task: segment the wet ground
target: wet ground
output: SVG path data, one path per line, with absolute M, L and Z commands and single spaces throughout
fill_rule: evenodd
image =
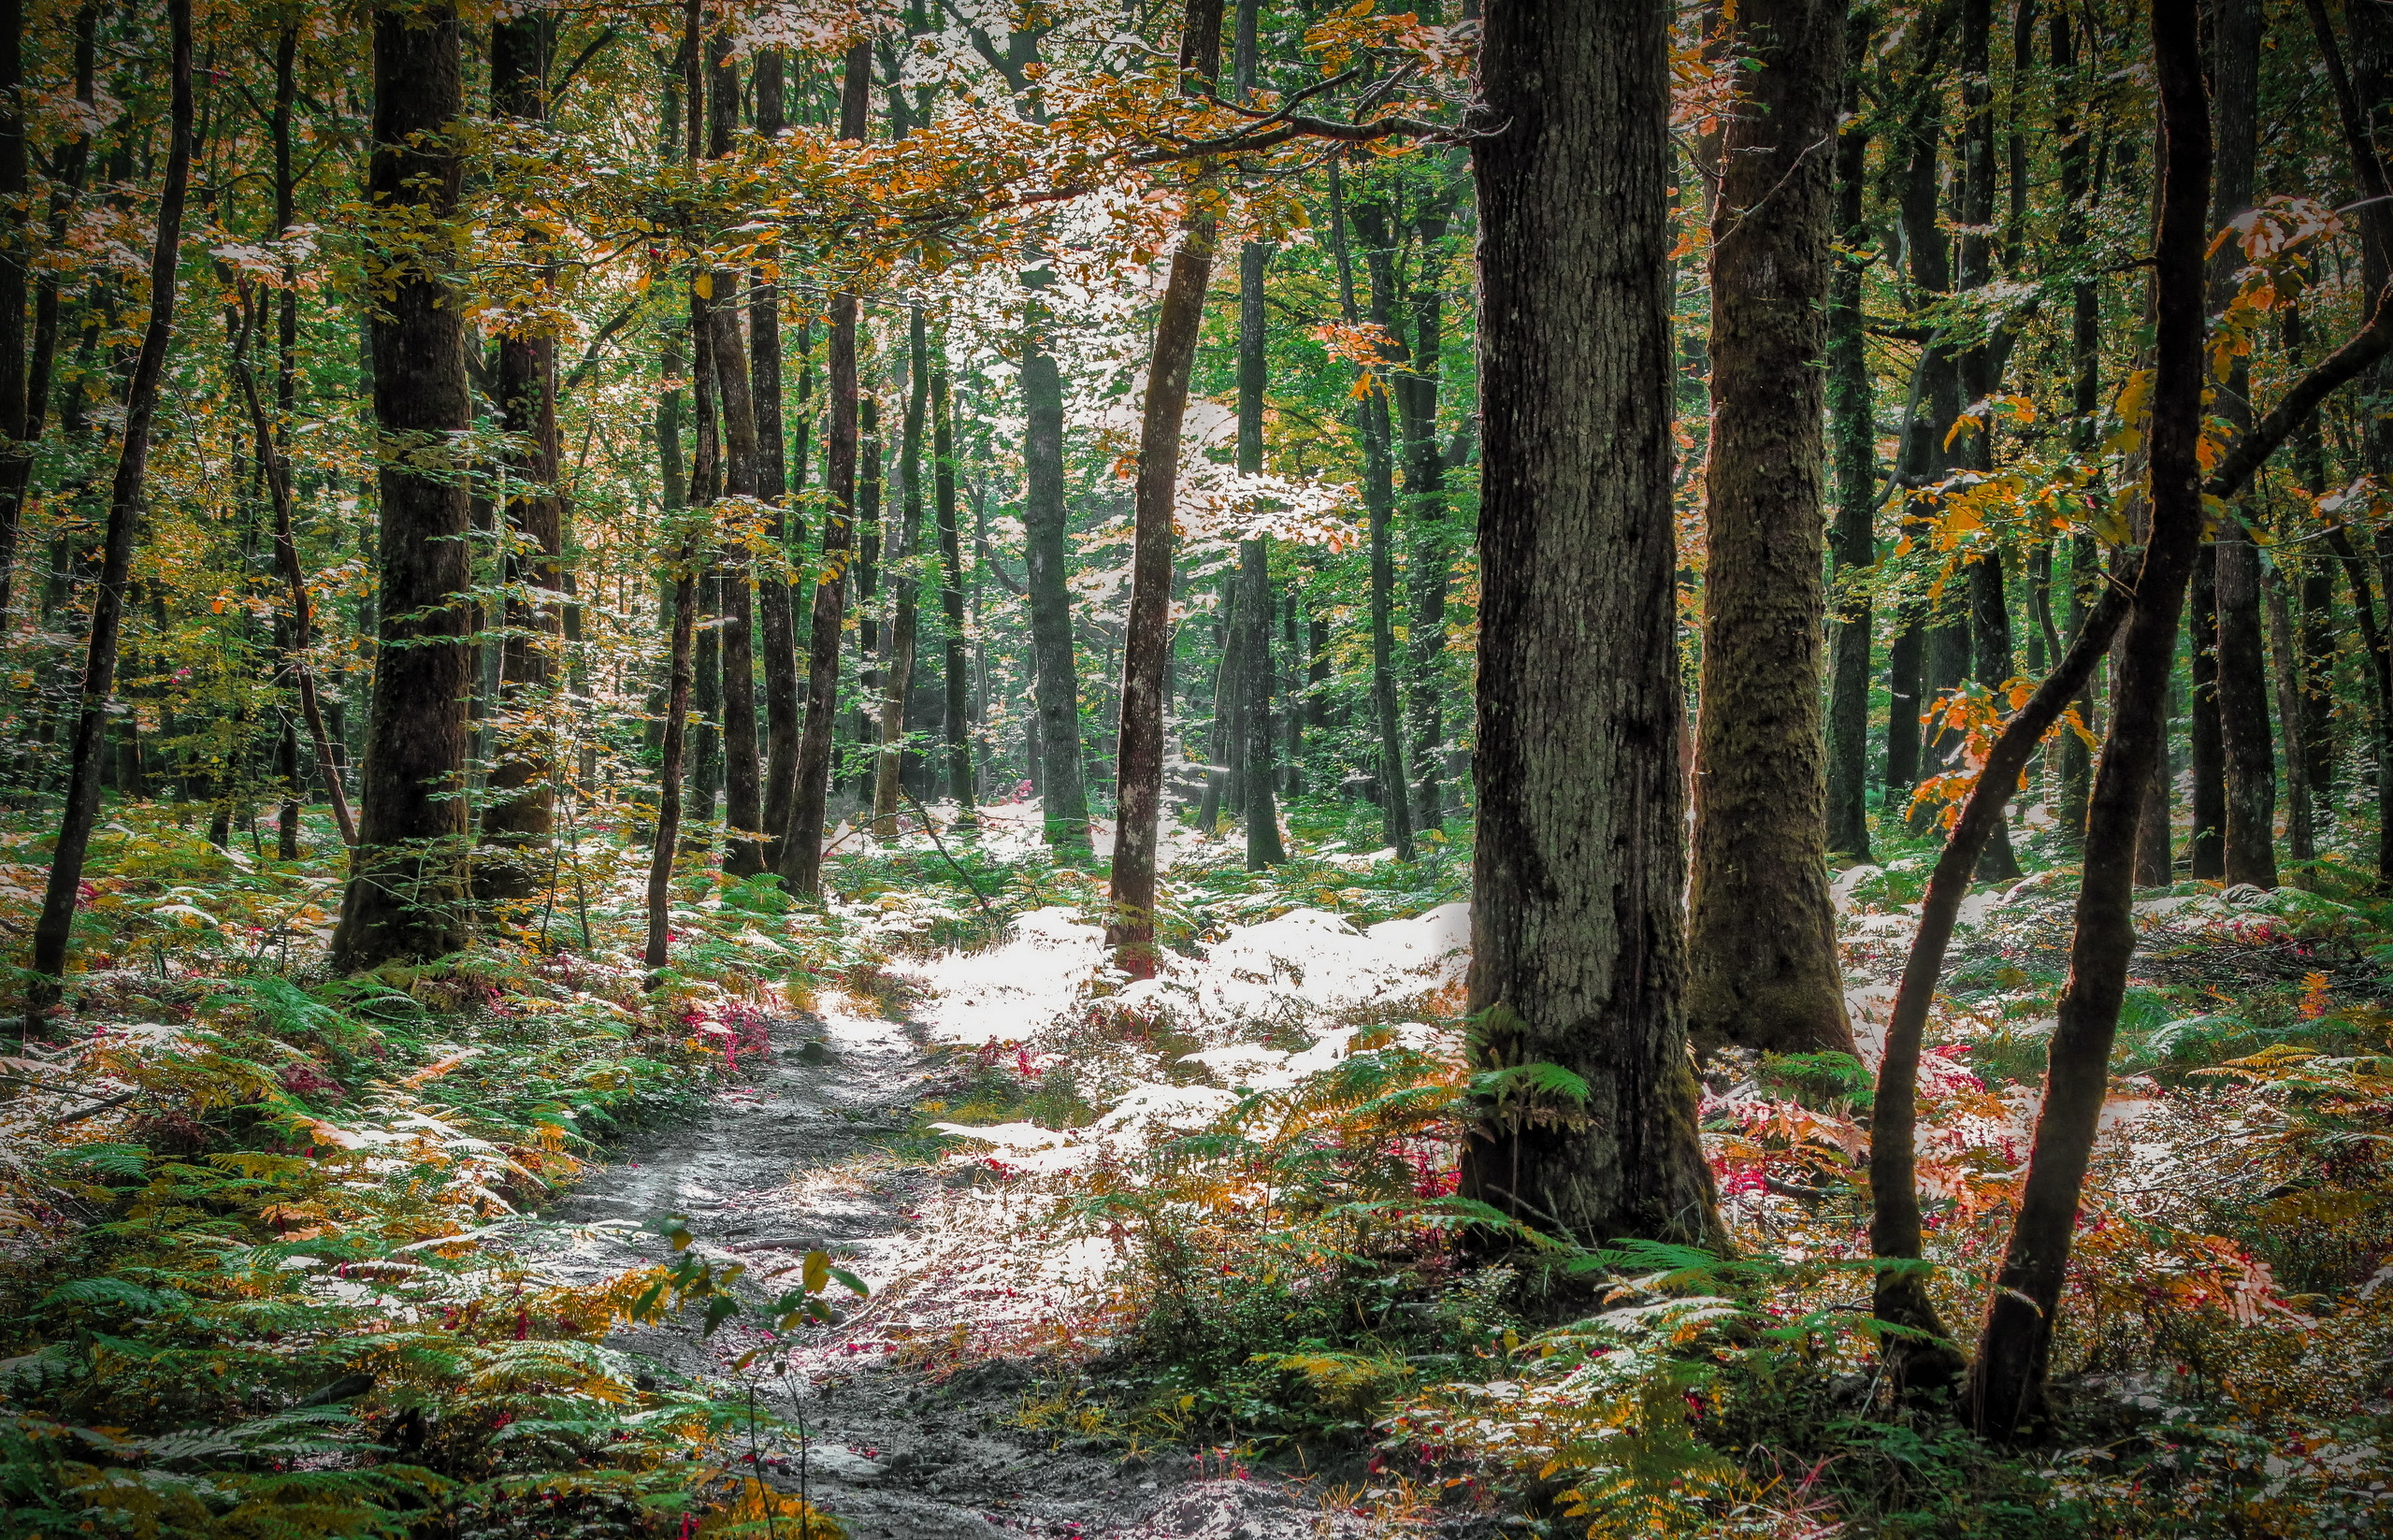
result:
M 1350 1516 L 1326 1513 L 1317 1495 L 1267 1478 L 1228 1479 L 1185 1452 L 1128 1461 L 1117 1446 L 1023 1431 L 1008 1420 L 1040 1375 L 1038 1365 L 988 1360 L 940 1379 L 862 1354 L 837 1370 L 766 1377 L 761 1396 L 778 1413 L 801 1417 L 809 1434 L 802 1450 L 768 1448 L 767 1479 L 807 1495 L 858 1540 L 980 1540 L 1006 1536 L 1284 1540 L 1365 1533 Z M 541 1247 L 543 1270 L 581 1282 L 667 1258 L 667 1243 L 639 1227 L 660 1215 L 682 1215 L 700 1256 L 746 1264 L 759 1284 L 817 1248 L 858 1259 L 889 1246 L 944 1177 L 940 1169 L 889 1159 L 884 1149 L 905 1128 L 931 1062 L 915 1029 L 901 1022 L 832 1010 L 774 1025 L 771 1052 L 687 1118 L 635 1139 L 546 1216 L 561 1225 Z M 732 1382 L 730 1344 L 704 1339 L 692 1319 L 626 1331 L 613 1343 L 654 1362 L 656 1374 Z

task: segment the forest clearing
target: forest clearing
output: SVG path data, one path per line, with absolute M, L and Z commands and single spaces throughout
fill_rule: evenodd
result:
M 2393 5 L 2374 0 L 0 0 L 0 1534 L 273 1540 L 784 1540 L 2334 1536 L 2385 1533 L 2393 1489 Z

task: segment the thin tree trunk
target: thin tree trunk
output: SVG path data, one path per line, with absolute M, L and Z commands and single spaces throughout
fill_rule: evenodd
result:
M 1275 744 L 1271 708 L 1273 671 L 1270 627 L 1272 599 L 1267 540 L 1259 536 L 1241 541 L 1235 580 L 1243 594 L 1233 623 L 1243 642 L 1237 669 L 1242 742 L 1234 741 L 1231 751 L 1238 756 L 1243 771 L 1247 867 L 1258 871 L 1286 860 L 1274 792 Z M 1267 382 L 1264 287 L 1270 247 L 1250 241 L 1241 247 L 1236 465 L 1243 473 L 1260 473 L 1263 468 L 1262 421 Z
M 2263 572 L 2265 612 L 2269 628 L 2269 642 L 2278 707 L 2277 721 L 2285 755 L 2287 798 L 2286 846 L 2290 857 L 2299 864 L 2313 861 L 2316 856 L 2312 793 L 2303 752 L 2307 725 L 2307 701 L 2302 686 L 2301 667 L 2285 593 L 2286 584 L 2282 569 L 2272 567 Z M 2296 877 L 2296 885 L 2308 885 L 2312 878 L 2305 874 Z
M 1480 210 L 1481 593 L 1478 699 L 1478 808 L 1469 994 L 1475 1061 L 1484 1069 L 1552 1062 L 1584 1080 L 1586 1098 L 1481 1102 L 1462 1156 L 1461 1192 L 1587 1245 L 1622 1233 L 1717 1245 L 1723 1238 L 1698 1137 L 1682 1013 L 1684 843 L 1671 473 L 1670 186 L 1668 13 L 1657 6 L 1586 6 L 1575 0 L 1495 0 L 1487 14 L 1478 70 L 1490 135 L 1472 143 Z
M 1192 202 L 1170 266 L 1156 327 L 1140 431 L 1132 558 L 1132 591 L 1124 642 L 1117 745 L 1116 835 L 1109 891 L 1108 943 L 1117 949 L 1117 963 L 1135 977 L 1151 976 L 1158 963 L 1154 940 L 1167 693 L 1172 637 L 1170 616 L 1175 499 L 1181 430 L 1218 223 L 1204 205 L 1202 186 L 1191 189 Z M 1179 60 L 1183 90 L 1209 94 L 1218 74 L 1223 0 L 1186 0 Z
M 2059 235 L 2064 249 L 2078 250 L 2085 241 L 2088 196 L 2095 191 L 2089 178 L 2089 133 L 2077 120 L 2078 104 L 2089 95 L 2088 84 L 2079 72 L 2077 48 L 2078 11 L 2069 5 L 2055 5 L 2050 14 L 2049 39 L 2054 76 L 2054 137 L 2057 139 L 2061 201 Z M 2097 434 L 2099 405 L 2100 322 L 2099 289 L 2092 276 L 2082 276 L 2071 284 L 2070 333 L 2072 442 L 2078 453 L 2090 458 Z M 2085 741 L 2073 731 L 2064 734 L 2060 742 L 2056 825 L 2068 849 L 2082 848 L 2093 759 Z M 2099 595 L 2100 574 L 2094 538 L 2081 534 L 2070 537 L 2070 583 L 2067 612 L 2071 634 L 2080 633 Z M 2075 702 L 2080 721 L 2088 731 L 2097 731 L 2095 680 L 2100 671 L 2098 664 Z
M 760 870 L 778 870 L 794 797 L 800 715 L 794 624 L 796 589 L 776 562 L 758 575 L 756 605 L 762 666 L 766 727 L 761 826 L 765 835 Z M 778 511 L 766 533 L 771 549 L 785 558 L 804 548 L 803 517 L 784 502 L 791 489 L 786 461 L 783 398 L 784 372 L 779 292 L 771 275 L 777 268 L 778 248 L 762 247 L 751 281 L 748 338 L 757 472 L 755 497 Z M 761 139 L 775 140 L 786 131 L 783 53 L 775 48 L 757 51 L 752 72 L 755 131 Z M 805 468 L 804 419 L 807 404 L 801 372 L 799 480 L 802 486 Z M 808 329 L 801 324 L 799 345 L 802 359 L 809 346 Z
M 653 977 L 669 960 L 671 871 L 679 850 L 682 815 L 682 769 L 692 689 L 697 575 L 701 559 L 698 543 L 685 538 L 673 554 L 672 620 L 668 662 L 668 684 L 662 743 L 659 810 L 645 893 L 647 924 L 643 959 Z
M 2218 698 L 2216 567 L 2212 551 L 2204 550 L 2191 579 L 2191 642 L 2187 666 L 2190 684 L 2188 741 L 2191 776 L 2193 825 L 2187 847 L 2190 875 L 2197 880 L 2216 880 L 2225 877 L 2226 794 L 2223 735 Z
M 380 621 L 372 705 L 363 765 L 360 842 L 331 951 L 335 967 L 356 971 L 396 958 L 432 958 L 457 949 L 465 938 L 467 700 L 472 668 L 469 607 L 460 597 L 469 585 L 468 487 L 444 459 L 447 442 L 470 424 L 462 313 L 430 248 L 419 252 L 411 237 L 390 252 L 387 295 L 371 321 L 374 408 L 388 455 L 380 467 Z M 380 7 L 373 15 L 376 89 L 370 199 L 410 221 L 446 221 L 460 201 L 464 155 L 447 135 L 463 112 L 460 27 L 453 6 Z
M 720 700 L 727 833 L 723 869 L 729 877 L 751 877 L 763 871 L 765 837 L 757 715 L 752 541 L 768 532 L 753 529 L 747 510 L 761 498 L 760 452 L 748 371 L 748 355 L 734 291 L 740 276 L 735 269 L 711 269 L 704 307 L 715 389 L 722 415 L 722 490 L 742 511 L 720 542 Z M 740 80 L 728 33 L 718 31 L 707 45 L 708 157 L 721 160 L 732 152 L 740 102 Z
M 918 645 L 922 501 L 921 449 L 928 399 L 930 367 L 926 323 L 920 307 L 912 309 L 909 325 L 909 394 L 901 427 L 900 456 L 901 524 L 886 553 L 892 600 L 889 630 L 883 654 L 883 696 L 880 703 L 872 813 L 874 836 L 884 842 L 896 841 L 904 761 L 904 728 Z
M 1742 76 L 1740 101 L 1727 112 L 1721 149 L 1722 177 L 1712 216 L 1709 453 L 1705 474 L 1707 540 L 1685 1004 L 1688 1033 L 1701 1046 L 1730 1044 L 1773 1053 L 1852 1052 L 1827 881 L 1827 787 L 1822 701 L 1824 670 L 1823 367 L 1834 218 L 1833 160 L 1817 150 L 1836 130 L 1847 11 L 1840 0 L 1744 0 L 1726 45 L 1760 65 Z
M 1446 611 L 1451 562 L 1444 480 L 1446 459 L 1437 437 L 1443 337 L 1446 233 L 1458 192 L 1451 181 L 1445 181 L 1414 211 L 1413 229 L 1420 241 L 1420 264 L 1411 290 L 1412 334 L 1407 350 L 1407 367 L 1393 380 L 1392 390 L 1404 438 L 1405 505 L 1414 529 L 1407 569 L 1411 614 L 1408 642 L 1410 727 L 1409 760 L 1417 789 L 1413 823 L 1418 829 L 1438 829 L 1445 823 L 1441 767 L 1445 741 L 1444 682 L 1448 646 Z
M 841 632 L 845 612 L 845 567 L 853 544 L 858 453 L 857 300 L 853 292 L 840 291 L 831 298 L 829 369 L 829 410 L 822 573 L 814 590 L 811 613 L 807 695 L 791 820 L 783 849 L 782 874 L 789 890 L 810 899 L 819 897 L 824 817 L 828 802 Z M 843 65 L 839 131 L 843 141 L 862 142 L 867 125 L 872 68 L 871 42 L 859 41 L 850 47 Z
M 1088 816 L 1082 764 L 1077 676 L 1067 576 L 1067 542 L 1063 455 L 1063 391 L 1057 361 L 1044 344 L 1048 313 L 1041 293 L 1053 275 L 1043 267 L 1026 276 L 1021 390 L 1026 420 L 1023 446 L 1027 607 L 1031 639 L 1034 706 L 1038 720 L 1043 775 L 1040 783 L 1045 843 L 1057 851 L 1086 852 L 1088 847 Z
M 2132 874 L 2139 811 L 2160 753 L 2165 695 L 2186 583 L 2198 554 L 2204 511 L 2197 452 L 2201 430 L 2205 323 L 2203 271 L 2211 164 L 2210 129 L 2193 7 L 2155 0 L 2149 15 L 2161 117 L 2162 205 L 2154 244 L 2155 369 L 2148 436 L 2152 527 L 2121 655 L 2109 735 L 2096 773 L 2069 979 L 2060 1000 L 2024 1190 L 1962 1401 L 1980 1433 L 2007 1439 L 2041 1419 L 2050 1347 L 2087 1168 L 2108 1085 L 2109 1061 L 2134 942 Z
M 174 323 L 177 266 L 194 145 L 192 29 L 189 0 L 166 0 L 170 39 L 170 136 L 149 277 L 148 317 L 125 400 L 124 417 L 98 577 L 93 597 L 86 660 L 70 749 L 66 799 L 33 943 L 24 1022 L 26 1037 L 38 1036 L 63 995 L 73 919 L 99 804 L 108 709 L 113 695 L 123 606 L 135 540 L 141 516 L 151 437 Z M 22 288 L 15 298 L 22 314 Z
M 970 728 L 971 698 L 963 580 L 957 499 L 957 448 L 944 346 L 930 376 L 930 396 L 932 429 L 934 514 L 941 556 L 941 601 L 944 628 L 944 725 L 949 793 L 963 818 L 971 818 L 975 801 L 975 784 Z

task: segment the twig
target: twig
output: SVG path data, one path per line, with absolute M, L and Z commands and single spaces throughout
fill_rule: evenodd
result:
M 973 875 L 950 855 L 940 837 L 937 827 L 914 793 L 900 781 L 899 788 L 915 809 L 939 854 L 962 877 L 986 918 L 987 914 L 987 902 Z

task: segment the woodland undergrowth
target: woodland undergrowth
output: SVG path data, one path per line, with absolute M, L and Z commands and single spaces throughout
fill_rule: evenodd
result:
M 996 1356 L 1039 1365 L 1014 1416 L 1023 1429 L 1141 1455 L 1193 1449 L 1208 1467 L 1310 1474 L 1322 1499 L 1398 1532 L 1607 1534 L 2301 1535 L 2370 1533 L 2393 1490 L 2386 1442 L 2393 1344 L 2393 911 L 2330 862 L 2278 894 L 2195 884 L 2151 896 L 2059 1346 L 2060 1438 L 2020 1450 L 1980 1444 L 1939 1403 L 1898 1401 L 1877 1377 L 1866 1228 L 1867 1064 L 1830 1058 L 1711 1064 L 1702 1116 L 1736 1255 L 1579 1244 L 1454 1197 L 1455 1139 L 1475 1098 L 1533 1117 L 1574 1090 L 1550 1066 L 1473 1074 L 1463 996 L 1468 838 L 1431 839 L 1411 865 L 1372 848 L 1370 810 L 1313 801 L 1290 809 L 1291 862 L 1249 873 L 1233 840 L 1186 842 L 1160 920 L 1170 956 L 1151 981 L 1114 971 L 1099 941 L 1100 883 L 1002 825 L 842 856 L 826 910 L 686 867 L 664 986 L 643 989 L 634 865 L 593 834 L 563 883 L 441 964 L 336 979 L 321 964 L 339 841 L 312 827 L 302 861 L 209 842 L 165 804 L 116 807 L 85 901 L 76 1032 L 0 1065 L 0 1504 L 31 1534 L 456 1536 L 786 1533 L 798 1503 L 746 1476 L 761 1414 L 731 1387 L 660 1381 L 606 1340 L 615 1326 L 685 1307 L 803 1368 L 875 1350 L 937 1375 Z M 867 1308 L 791 1296 L 763 1304 L 688 1259 L 578 1288 L 545 1281 L 509 1239 L 628 1126 L 683 1109 L 765 1051 L 764 1023 L 824 991 L 906 1000 L 941 1057 L 912 1129 L 885 1158 L 952 1168 Z M 1934 1291 L 1948 1322 L 1974 1319 L 2011 1216 L 2067 941 L 2070 869 L 2031 839 L 2025 880 L 1974 895 L 1931 1033 L 1921 1103 Z M 1865 1051 L 1887 1007 L 1932 851 L 1896 841 L 1838 882 L 1850 996 Z M 19 925 L 39 886 L 38 848 L 18 837 L 0 901 Z

